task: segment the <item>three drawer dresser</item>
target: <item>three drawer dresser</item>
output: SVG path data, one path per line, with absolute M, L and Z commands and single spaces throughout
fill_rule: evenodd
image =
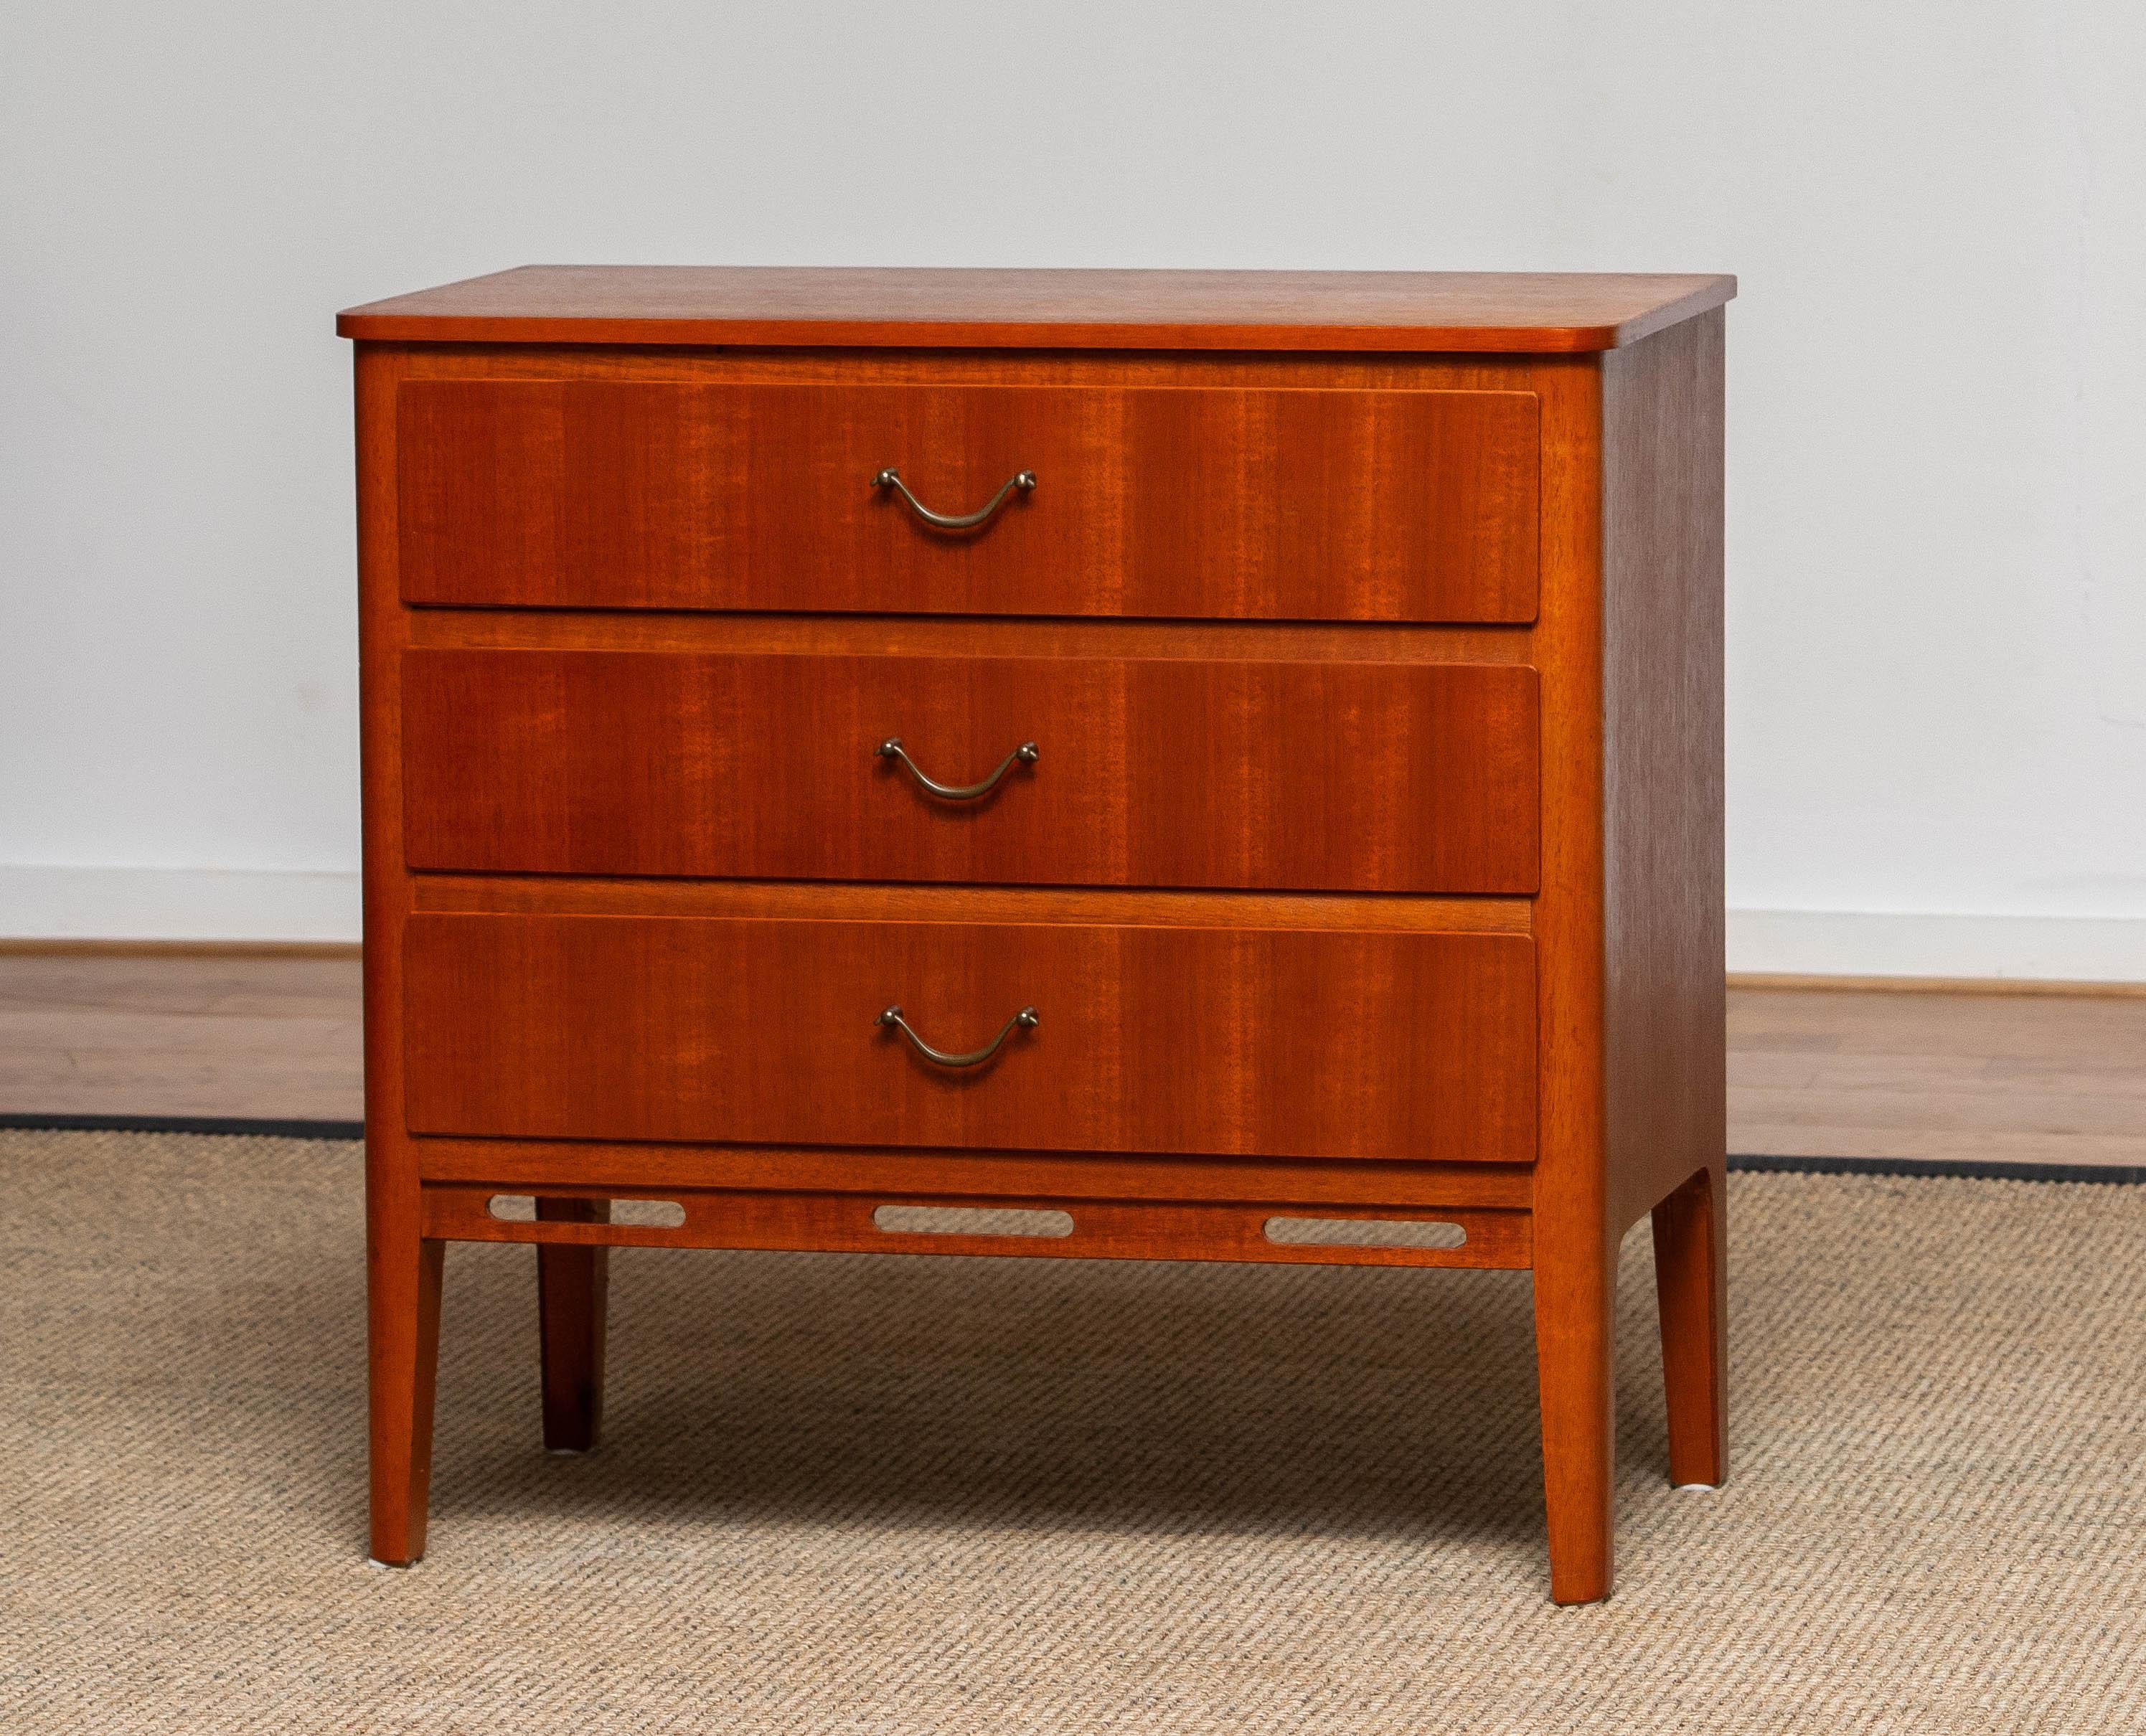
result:
M 1551 1595 L 1586 1602 L 1611 1589 L 1614 1271 L 1624 1232 L 1652 1214 L 1674 1481 L 1711 1486 L 1724 1476 L 1721 491 L 1724 317 L 1734 280 L 1712 277 L 530 267 L 354 309 L 362 631 L 372 1556 L 407 1564 L 423 1552 L 444 1245 L 473 1239 L 536 1245 L 544 1443 L 590 1448 L 602 1401 L 606 1249 L 619 1245 L 1533 1269 Z

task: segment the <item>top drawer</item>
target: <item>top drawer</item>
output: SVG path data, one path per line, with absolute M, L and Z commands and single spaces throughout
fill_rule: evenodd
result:
M 1533 393 L 1419 390 L 422 380 L 400 387 L 397 432 L 401 594 L 412 604 L 546 607 L 1245 618 L 1427 622 L 1525 622 L 1536 615 L 1539 417 Z M 880 474 L 891 468 L 922 506 L 947 516 L 974 513 L 1024 472 L 1035 486 L 1011 488 L 989 520 L 965 530 L 932 526 Z

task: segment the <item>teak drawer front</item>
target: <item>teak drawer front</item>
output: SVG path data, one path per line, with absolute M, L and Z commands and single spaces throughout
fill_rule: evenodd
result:
M 1539 402 L 1533 393 L 1410 390 L 422 380 L 400 386 L 397 422 L 400 585 L 408 602 L 471 606 L 1501 622 L 1532 621 L 1537 607 Z M 890 466 L 926 506 L 950 516 L 978 510 L 1021 471 L 1038 479 L 979 528 L 931 529 L 876 476 Z
M 405 931 L 406 1119 L 412 1133 L 502 1137 L 1532 1161 L 1535 1137 L 1535 1013 L 1533 940 L 1515 934 L 1071 925 L 417 913 Z M 942 1050 L 981 1048 L 1023 1006 L 1037 1010 L 1036 1026 L 1011 1032 L 993 1062 L 966 1070 L 935 1066 L 876 1018 L 891 1004 Z
M 1539 883 L 1539 743 L 1536 672 L 1525 666 L 427 649 L 403 658 L 406 854 L 412 867 L 443 870 L 1410 892 L 1532 893 Z M 877 746 L 891 736 L 937 782 L 965 787 L 984 781 L 1025 743 L 1037 748 L 979 800 L 936 797 Z

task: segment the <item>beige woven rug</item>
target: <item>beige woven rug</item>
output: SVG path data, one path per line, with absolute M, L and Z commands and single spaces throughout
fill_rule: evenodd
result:
M 2146 1188 L 1748 1175 L 1733 1182 L 1734 1481 L 1712 1496 L 1667 1489 L 1645 1230 L 1626 1248 L 1619 1594 L 1610 1605 L 1560 1612 L 1545 1600 L 1525 1275 L 631 1251 L 616 1257 L 610 1432 L 593 1459 L 546 1458 L 537 1447 L 532 1253 L 504 1246 L 450 1250 L 431 1558 L 406 1574 L 364 1562 L 361 1165 L 356 1145 L 267 1139 L 0 1133 L 0 1729 L 49 1736 L 146 1731 L 1463 1731 L 2127 1733 L 2146 1729 Z

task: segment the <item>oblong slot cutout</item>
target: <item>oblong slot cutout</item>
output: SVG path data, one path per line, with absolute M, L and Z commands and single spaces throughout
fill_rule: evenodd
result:
M 1281 1245 L 1450 1250 L 1465 1246 L 1467 1238 L 1464 1226 L 1449 1221 L 1385 1219 L 1325 1219 L 1277 1215 L 1266 1220 L 1264 1232 L 1270 1241 Z
M 883 1232 L 901 1234 L 1061 1238 L 1071 1235 L 1075 1226 L 1071 1215 L 1057 1210 L 906 1205 L 881 1205 L 873 1211 L 874 1225 Z
M 534 1222 L 536 1218 L 535 1199 L 532 1195 L 501 1194 L 492 1196 L 487 1204 L 488 1215 L 496 1220 L 510 1222 Z
M 686 1219 L 684 1206 L 677 1201 L 643 1199 L 621 1199 L 611 1201 L 611 1221 L 615 1225 L 657 1229 L 681 1229 Z

